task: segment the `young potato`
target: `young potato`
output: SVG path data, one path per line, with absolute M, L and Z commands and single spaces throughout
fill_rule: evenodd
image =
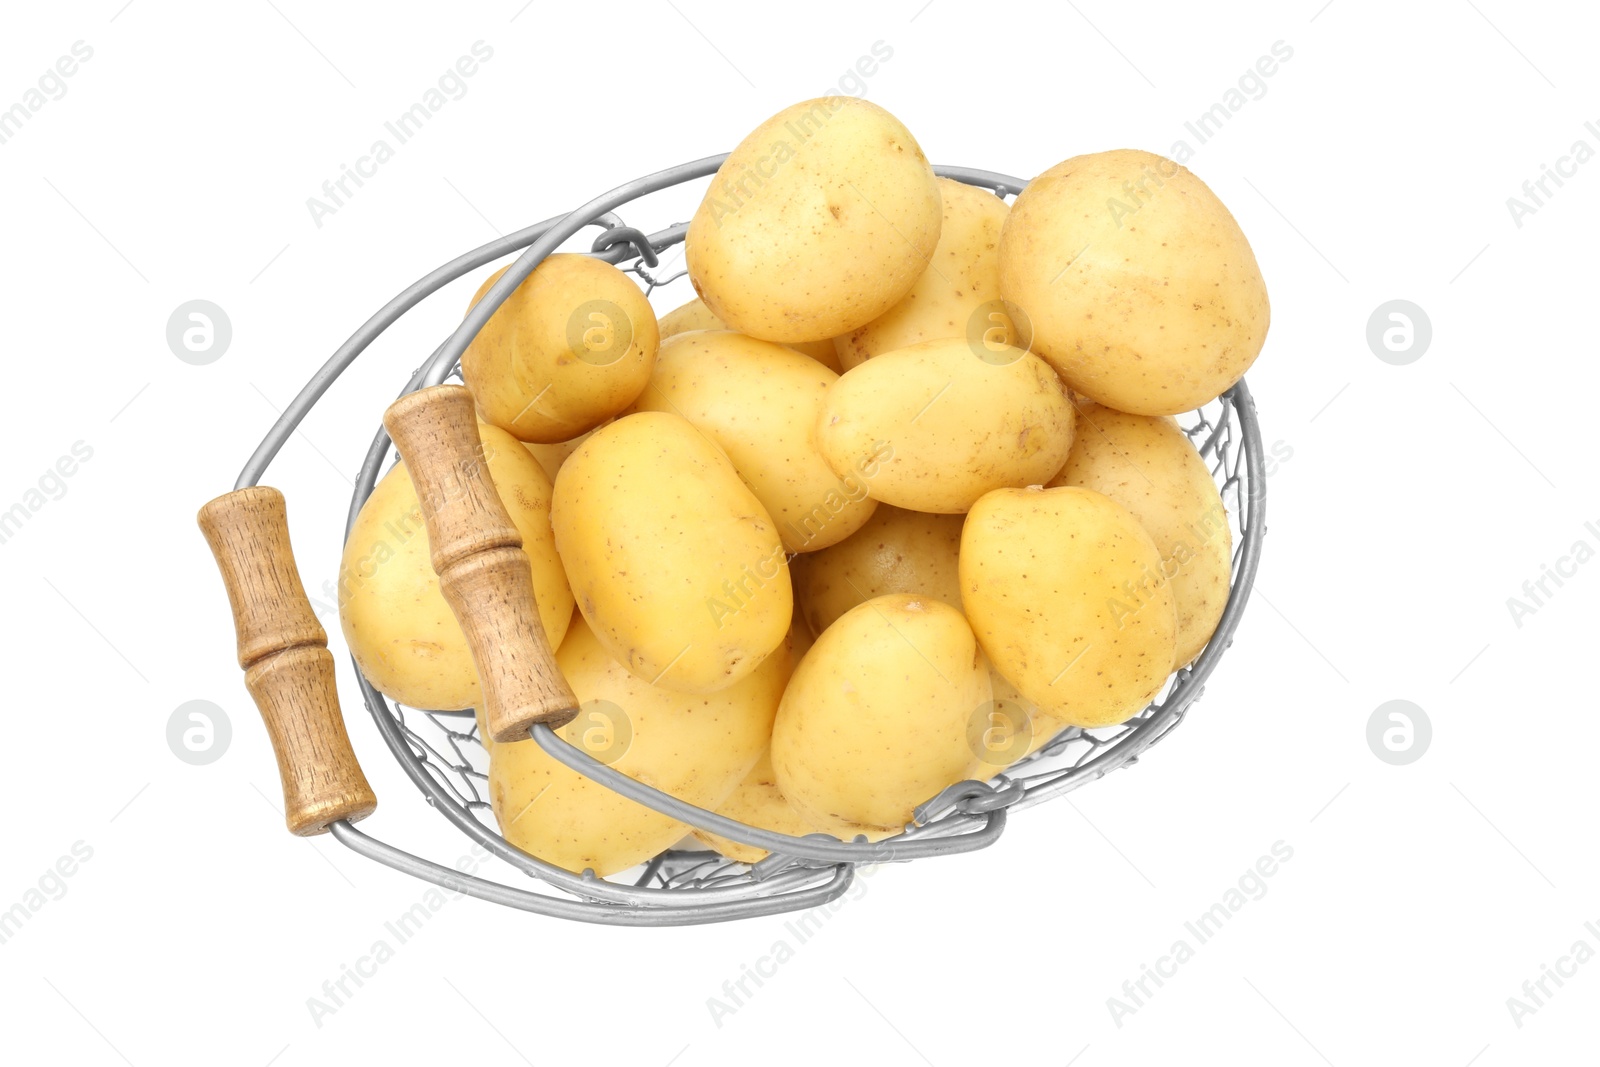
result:
M 865 481 L 854 472 L 841 479 L 817 451 L 814 434 L 826 391 L 839 377 L 816 361 L 788 348 L 728 331 L 697 331 L 671 337 L 663 344 L 652 379 L 635 404 L 635 410 L 677 413 L 707 435 L 727 454 L 737 472 L 773 518 L 786 550 L 807 553 L 838 543 L 862 527 L 878 504 L 867 496 Z
M 397 464 L 381 478 L 356 518 L 343 551 L 338 586 L 341 628 L 359 669 L 379 691 L 405 705 L 426 710 L 464 710 L 481 702 L 477 671 L 457 620 L 442 594 L 431 562 L 428 535 L 414 486 L 404 463 Z M 531 566 L 540 619 L 553 647 L 563 640 L 572 615 L 573 597 L 556 551 L 550 518 L 552 483 L 518 440 L 495 427 L 479 424 L 484 456 L 497 490 L 522 538 Z
M 774 717 L 792 663 L 782 647 L 742 680 L 714 694 L 691 696 L 647 684 L 614 660 L 581 617 L 557 653 L 557 663 L 580 702 L 579 716 L 557 733 L 607 765 L 699 807 L 716 807 L 741 783 L 767 746 Z M 529 853 L 573 872 L 590 868 L 603 877 L 645 861 L 685 836 L 688 825 L 650 810 L 567 768 L 530 740 L 493 745 L 490 751 L 489 796 L 504 838 Z
M 771 755 L 780 791 L 806 820 L 822 829 L 850 836 L 863 828 L 891 834 L 911 819 L 914 808 L 951 784 L 968 778 L 981 762 L 969 736 L 974 719 L 992 699 L 991 682 L 972 632 L 959 611 L 935 599 L 892 593 L 852 609 L 822 634 L 797 667 L 784 694 L 773 729 Z
M 1057 472 L 1071 449 L 1075 412 L 1057 375 L 1040 358 L 1016 348 L 974 349 L 965 338 L 937 339 L 882 354 L 846 372 L 829 390 L 817 431 L 818 448 L 835 472 L 846 472 L 873 457 L 883 457 L 867 488 L 871 497 L 896 506 L 922 512 L 962 513 L 984 494 L 998 488 L 1042 484 Z
M 526 442 L 551 443 L 568 441 L 585 433 L 630 405 L 649 379 L 659 342 L 657 321 L 647 299 L 630 277 L 604 261 L 578 254 L 555 254 L 544 260 L 496 311 L 462 356 L 462 373 L 483 418 Z M 504 268 L 486 281 L 472 300 L 475 306 L 504 272 Z
M 1077 486 L 1101 492 L 1129 510 L 1153 539 L 1161 554 L 1161 576 L 1170 583 L 1179 619 L 1174 669 L 1190 663 L 1211 639 L 1230 594 L 1232 533 L 1224 506 L 1211 473 L 1185 433 L 1172 418 L 1132 415 L 1089 403 L 1079 408 L 1079 432 L 1065 466 L 1049 484 Z
M 639 411 L 596 431 L 563 465 L 556 480 L 551 515 L 556 544 L 580 610 L 606 649 L 640 679 L 680 692 L 710 693 L 730 686 L 751 673 L 784 640 L 793 612 L 786 554 L 773 521 L 717 445 L 679 415 Z
M 902 124 L 879 106 L 858 98 L 835 96 L 795 104 L 764 122 L 735 148 L 720 168 L 690 224 L 686 241 L 686 265 L 694 288 L 713 314 L 735 331 L 781 343 L 828 340 L 877 318 L 911 290 L 938 244 L 942 209 L 933 171 L 918 144 Z
M 696 298 L 667 313 L 659 322 L 661 341 L 666 341 L 669 337 L 696 330 L 725 330 L 729 327 L 715 316 L 700 299 Z M 813 358 L 836 373 L 842 373 L 840 359 L 832 340 L 788 343 L 787 347 Z
M 1066 724 L 1045 714 L 1020 694 L 1014 685 L 990 665 L 989 669 L 994 696 L 992 708 L 973 725 L 980 731 L 973 741 L 982 755 L 982 762 L 970 777 L 980 781 L 987 781 L 1024 757 L 1040 749 L 1065 728 Z
M 943 215 L 939 240 L 930 262 L 908 294 L 879 318 L 833 340 L 841 366 L 851 368 L 878 354 L 936 338 L 967 337 L 975 342 L 1028 348 L 1028 340 L 1020 336 L 1000 298 L 998 244 L 1008 205 L 992 191 L 942 177 L 936 181 L 941 194 Z
M 819 831 L 788 802 L 778 786 L 768 746 L 747 776 L 725 800 L 714 808 L 717 813 L 740 821 L 748 825 L 794 836 L 803 836 Z M 748 864 L 754 864 L 769 855 L 767 850 L 744 844 L 695 828 L 691 836 L 729 859 Z
M 1067 724 L 1088 728 L 1118 724 L 1140 711 L 1157 692 L 1171 671 L 1176 647 L 1177 616 L 1170 584 L 1160 579 L 1161 556 L 1155 542 L 1126 508 L 1100 493 L 1076 487 L 1034 488 L 996 490 L 977 502 L 967 516 L 958 560 L 965 613 L 991 663 L 1040 711 Z
M 919 513 L 881 504 L 861 529 L 837 545 L 797 558 L 791 564 L 795 595 L 801 613 L 812 634 L 821 634 L 846 612 L 870 599 L 889 593 L 911 593 L 932 597 L 959 609 L 961 605 L 957 561 L 963 516 Z
M 1041 174 L 1018 197 L 1003 228 L 999 252 L 1001 290 L 1007 303 L 1024 312 L 1033 333 L 1033 349 L 1050 362 L 1073 390 L 1111 408 L 1143 415 L 1178 414 L 1210 401 L 1238 381 L 1260 353 L 1271 318 L 1265 285 L 1251 247 L 1230 213 L 1202 181 L 1176 162 L 1142 151 L 1120 150 L 1070 158 Z
M 588 437 L 588 432 L 568 441 L 551 443 L 524 442 L 524 446 L 539 464 L 553 483 L 562 464 Z

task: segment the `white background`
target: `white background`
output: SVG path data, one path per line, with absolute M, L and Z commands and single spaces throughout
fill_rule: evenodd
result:
M 1600 562 L 1585 566 L 1519 627 L 1505 602 L 1600 524 L 1590 422 L 1600 161 L 1589 163 L 1517 227 L 1505 201 L 1600 123 L 1592 10 L 1503 0 L 1209 4 L 752 3 L 349 5 L 109 1 L 8 8 L 0 47 L 0 108 L 13 104 L 80 39 L 94 55 L 0 152 L 9 389 L 0 456 L 0 509 L 17 502 L 80 440 L 94 455 L 1 551 L 9 721 L 0 910 L 18 901 L 80 840 L 93 855 L 0 951 L 0 1047 L 12 1062 L 297 1064 L 388 1058 L 397 1062 L 714 1064 L 830 1058 L 888 1064 L 1171 1062 L 1199 1055 L 1250 1063 L 1564 1063 L 1592 1059 L 1600 963 L 1586 964 L 1518 1027 L 1506 1002 L 1600 923 L 1593 776 L 1599 730 L 1591 681 Z M 338 845 L 284 833 L 271 751 L 235 665 L 227 607 L 193 512 L 225 490 L 281 406 L 353 328 L 414 278 L 459 252 L 661 167 L 725 150 L 776 109 L 830 89 L 879 40 L 894 51 L 864 88 L 909 125 L 932 160 L 1031 175 L 1072 154 L 1124 146 L 1169 152 L 1178 138 L 1251 238 L 1273 295 L 1273 329 L 1251 379 L 1268 442 L 1293 451 L 1269 480 L 1270 532 L 1256 595 L 1233 648 L 1186 723 L 1138 766 L 1022 816 L 990 851 L 883 870 L 735 1014 L 714 1023 L 706 1002 L 783 936 L 781 919 L 665 931 L 595 929 L 455 900 L 320 1027 L 306 1005 L 427 889 Z M 266 478 L 286 491 L 300 566 L 313 591 L 335 575 L 348 485 L 385 404 L 459 316 L 480 274 L 433 299 L 370 351 L 317 407 Z M 333 616 L 327 616 L 355 745 L 382 803 L 364 829 L 447 864 L 467 847 L 402 776 L 360 708 Z M 338 212 L 315 225 L 305 203 L 480 39 L 494 58 Z M 1106 1005 L 1279 840 L 1294 850 L 1266 887 L 1120 1027 Z M 1373 308 L 1395 297 L 1417 302 L 1433 322 L 1432 346 L 1409 366 L 1381 363 L 1364 339 Z M 1416 701 L 1433 722 L 1432 747 L 1408 767 L 1382 763 L 1366 745 L 1367 718 L 1389 699 Z M 191 367 L 166 347 L 167 316 L 196 297 L 225 308 L 235 335 L 220 361 Z M 226 709 L 234 741 L 217 763 L 189 767 L 167 749 L 167 717 L 194 698 Z M 1207 145 L 1183 131 L 1280 40 L 1294 55 Z M 692 194 L 632 218 L 648 231 L 688 217 Z

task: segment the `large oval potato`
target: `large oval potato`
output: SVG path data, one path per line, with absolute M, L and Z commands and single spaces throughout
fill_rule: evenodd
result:
M 659 343 L 658 326 L 652 309 L 640 288 L 624 273 L 604 261 L 577 254 L 555 254 L 544 260 L 495 312 L 462 356 L 462 373 L 484 419 L 525 441 L 548 443 L 568 441 L 592 429 L 631 404 L 650 377 Z M 475 306 L 505 269 L 490 276 L 474 297 Z
M 702 300 L 696 298 L 663 315 L 659 320 L 660 337 L 663 342 L 675 335 L 698 330 L 726 330 L 730 328 L 706 307 Z M 837 373 L 843 373 L 840 359 L 832 340 L 803 342 L 790 342 L 786 346 L 810 357 Z
M 832 468 L 842 474 L 876 461 L 877 471 L 866 480 L 871 497 L 910 510 L 938 513 L 964 513 L 982 494 L 998 488 L 1041 484 L 1054 476 L 1066 458 L 1074 436 L 1074 411 L 1066 391 L 1051 368 L 1033 354 L 1014 348 L 977 353 L 965 338 L 935 340 L 882 354 L 846 372 L 829 390 L 817 431 L 818 447 Z
M 745 138 L 723 163 L 692 220 L 686 238 L 687 269 L 696 291 L 713 314 L 735 331 L 781 343 L 827 340 L 877 318 L 910 291 L 936 247 L 942 218 L 939 194 L 932 168 L 908 130 L 883 108 L 859 98 L 835 96 L 800 103 L 777 113 Z
M 1001 293 L 1031 324 L 1034 350 L 1048 360 L 1073 390 L 1114 409 L 1145 415 L 1179 414 L 1213 400 L 1243 375 L 1262 349 L 1270 318 L 1267 291 L 1251 247 L 1231 214 L 1203 182 L 1178 163 L 1146 152 L 1119 150 L 1071 158 L 1040 174 L 1017 198 L 1003 228 L 999 252 Z
M 941 194 L 943 218 L 938 244 L 927 266 L 907 295 L 878 318 L 833 340 L 841 367 L 848 369 L 878 354 L 936 338 L 967 337 L 977 342 L 1028 348 L 1028 341 L 1018 333 L 1000 297 L 998 243 L 1009 205 L 992 191 L 942 177 L 937 182 Z
M 773 718 L 792 664 L 782 648 L 741 681 L 710 695 L 683 694 L 647 684 L 614 660 L 582 618 L 578 618 L 557 654 L 557 663 L 580 702 L 579 716 L 557 733 L 606 765 L 690 803 L 709 808 L 722 803 L 747 775 L 768 744 Z M 489 784 L 491 805 L 504 837 L 517 847 L 565 869 L 578 872 L 590 867 L 601 877 L 632 867 L 674 844 L 689 830 L 686 824 L 651 810 L 567 768 L 529 740 L 491 746 Z
M 1188 437 L 1171 418 L 1132 415 L 1093 404 L 1079 406 L 1079 433 L 1064 467 L 1049 484 L 1078 486 L 1102 493 L 1128 509 L 1152 537 L 1162 557 L 1162 577 L 1171 584 L 1178 617 L 1178 632 L 1174 668 L 1186 665 L 1199 654 L 1215 630 L 1230 596 L 1232 529 L 1213 477 Z
M 959 609 L 961 605 L 957 563 L 963 516 L 926 514 L 881 504 L 861 529 L 837 545 L 793 559 L 791 566 L 796 602 L 812 635 L 819 635 L 848 611 L 872 598 L 891 593 L 910 593 L 929 596 Z
M 404 463 L 398 463 L 381 478 L 360 511 L 343 550 L 338 587 L 341 627 L 359 669 L 379 691 L 403 704 L 424 710 L 463 710 L 481 702 L 478 675 L 464 637 L 433 570 L 426 527 L 413 483 Z M 531 566 L 540 619 L 553 648 L 563 640 L 572 615 L 573 597 L 556 551 L 550 517 L 552 489 L 549 479 L 520 442 L 495 427 L 479 424 L 484 453 L 493 482 L 522 538 Z
M 814 826 L 849 835 L 863 827 L 890 834 L 910 820 L 915 807 L 951 784 L 969 777 L 981 762 L 968 737 L 975 717 L 992 698 L 991 682 L 970 627 L 955 608 L 928 597 L 895 594 L 873 599 L 847 613 L 821 635 L 796 668 L 781 703 L 772 734 L 772 760 L 780 790 L 797 811 Z
M 596 431 L 566 460 L 556 479 L 551 517 L 557 546 L 580 610 L 608 651 L 643 681 L 678 691 L 706 694 L 730 686 L 752 672 L 783 640 L 792 616 L 792 593 L 785 550 L 770 515 L 738 476 L 725 454 L 689 422 L 673 414 L 639 411 Z
M 728 331 L 697 331 L 671 337 L 663 344 L 652 379 L 635 404 L 635 410 L 677 413 L 711 438 L 727 455 L 733 466 L 774 520 L 785 547 L 792 552 L 810 552 L 841 542 L 869 519 L 877 505 L 868 495 L 863 478 L 854 471 L 841 479 L 816 448 L 815 431 L 826 391 L 839 377 L 814 360 L 788 348 Z
M 1161 687 L 1172 668 L 1176 648 L 1177 616 L 1170 584 L 1160 579 L 1161 557 L 1155 542 L 1126 508 L 1100 493 L 1076 487 L 1001 489 L 985 496 L 968 512 L 958 562 L 965 613 L 993 665 L 1046 715 L 1085 728 L 1118 724 L 1141 710 Z

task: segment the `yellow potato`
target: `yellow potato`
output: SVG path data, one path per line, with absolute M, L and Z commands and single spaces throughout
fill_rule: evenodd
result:
M 1054 475 L 1065 460 L 1073 438 L 1074 414 L 1070 400 L 1055 373 L 1035 355 L 1013 348 L 974 350 L 964 338 L 934 340 L 882 354 L 844 373 L 828 392 L 817 432 L 818 447 L 831 467 L 842 473 L 881 456 L 877 471 L 867 482 L 871 497 L 902 508 L 931 513 L 964 513 L 982 494 L 998 488 L 1042 484 Z
M 1250 245 L 1227 209 L 1201 180 L 1176 162 L 1143 151 L 1119 150 L 1071 158 L 1040 175 L 1017 197 L 1002 232 L 999 255 L 1001 293 L 1030 320 L 1034 350 L 1046 358 L 1073 390 L 1115 409 L 1146 415 L 1176 414 L 1198 407 L 1222 393 L 1243 375 L 1261 351 L 1271 318 L 1266 288 Z
M 1024 757 L 1040 749 L 1065 728 L 1066 724 L 1045 714 L 1020 694 L 1013 684 L 990 665 L 990 676 L 994 695 L 993 704 L 973 726 L 980 731 L 974 741 L 982 756 L 982 762 L 970 777 L 980 781 L 987 781 Z
M 791 806 L 778 787 L 769 748 L 762 753 L 756 765 L 727 799 L 715 807 L 717 813 L 740 821 L 757 828 L 802 837 L 819 831 Z M 695 839 L 730 859 L 750 865 L 768 856 L 767 850 L 733 841 L 695 828 L 693 835 Z
M 848 611 L 872 598 L 890 593 L 912 593 L 932 597 L 959 609 L 961 605 L 957 561 L 963 516 L 919 513 L 881 504 L 861 529 L 835 546 L 795 558 L 791 563 L 796 602 L 811 634 L 820 634 Z
M 891 593 L 854 608 L 823 633 L 796 668 L 779 708 L 772 736 L 772 760 L 781 792 L 807 821 L 827 831 L 852 835 L 863 827 L 881 834 L 895 832 L 911 819 L 914 808 L 951 784 L 968 778 L 981 762 L 970 740 L 974 719 L 992 699 L 991 681 L 970 628 L 957 609 L 927 597 Z
M 646 297 L 629 276 L 603 261 L 575 253 L 548 256 L 496 311 L 462 356 L 462 373 L 484 419 L 526 441 L 555 444 L 577 438 L 630 405 L 649 379 L 659 342 L 657 321 Z M 503 269 L 484 283 L 473 299 L 475 305 L 503 273 Z
M 581 703 L 579 716 L 557 733 L 603 763 L 687 802 L 710 808 L 722 803 L 750 771 L 767 745 L 776 709 L 791 665 L 783 648 L 739 682 L 711 695 L 690 695 L 648 685 L 615 661 L 580 617 L 557 654 L 557 663 Z M 687 824 L 652 811 L 571 770 L 528 741 L 492 745 L 490 752 L 489 793 L 492 807 L 505 839 L 531 854 L 574 872 L 590 868 L 602 876 L 632 867 L 676 843 L 688 830 Z
M 426 710 L 464 710 L 480 702 L 478 676 L 462 631 L 441 592 L 430 558 L 427 531 L 413 483 L 403 462 L 384 474 L 361 509 L 343 550 L 338 587 L 341 627 L 360 670 L 379 691 L 405 705 Z M 573 597 L 555 547 L 550 518 L 551 483 L 517 439 L 491 426 L 479 425 L 485 456 L 494 484 L 522 538 L 530 561 L 540 618 L 553 647 L 560 644 L 571 620 Z
M 580 611 L 611 654 L 645 682 L 682 692 L 709 693 L 728 687 L 751 673 L 783 641 L 792 617 L 792 594 L 785 551 L 771 516 L 741 480 L 723 451 L 677 414 L 642 412 L 628 415 L 595 432 L 563 465 L 556 480 L 551 516 L 557 546 Z
M 666 314 L 659 322 L 661 340 L 683 333 L 699 330 L 725 330 L 729 327 L 713 314 L 700 298 L 696 298 Z M 785 345 L 820 362 L 836 373 L 842 373 L 840 358 L 831 339 L 818 341 L 789 343 Z
M 875 597 L 897 592 L 934 598 L 959 610 L 963 609 L 958 571 L 958 559 L 964 516 L 919 513 L 881 504 L 865 527 L 843 542 L 820 552 L 798 557 L 791 563 L 797 607 L 811 634 L 820 634 L 851 609 Z M 1033 739 L 1024 752 L 1007 742 L 1005 751 L 993 754 L 1010 762 L 1040 747 L 1062 724 L 1042 717 L 993 666 L 989 665 L 996 703 L 1011 701 L 1022 714 L 1006 714 L 1011 729 L 1025 732 Z
M 562 463 L 589 437 L 587 433 L 567 441 L 551 443 L 524 442 L 524 446 L 540 465 L 553 484 Z
M 698 331 L 673 337 L 663 344 L 652 379 L 635 404 L 635 410 L 673 413 L 682 416 L 717 444 L 773 519 L 785 547 L 792 552 L 809 552 L 838 543 L 860 528 L 878 505 L 868 497 L 864 478 L 853 472 L 845 479 L 834 473 L 815 446 L 815 430 L 825 393 L 839 377 L 815 361 L 785 347 L 728 331 Z
M 938 244 L 928 265 L 911 290 L 899 303 L 871 322 L 833 340 L 841 367 L 851 368 L 880 353 L 936 338 L 967 337 L 975 342 L 1027 347 L 1027 339 L 1020 336 L 1000 298 L 998 244 L 1008 205 L 991 191 L 941 177 L 937 182 L 942 197 L 943 219 Z
M 1151 536 L 1162 556 L 1161 576 L 1170 583 L 1179 618 L 1174 667 L 1185 666 L 1199 654 L 1215 630 L 1229 598 L 1231 574 L 1232 531 L 1212 474 L 1187 436 L 1170 417 L 1137 416 L 1090 404 L 1079 407 L 1079 432 L 1065 466 L 1049 484 L 1078 486 L 1102 493 L 1128 509 Z
M 1073 487 L 996 490 L 977 502 L 967 516 L 960 549 L 959 570 L 965 613 L 992 665 L 1014 684 L 1022 696 L 1052 718 L 1089 729 L 1123 722 L 1146 706 L 1170 673 L 1176 648 L 1177 617 L 1170 584 L 1160 580 L 1161 557 L 1154 541 L 1126 508 L 1095 491 Z
M 914 138 L 898 120 L 877 105 L 858 98 L 835 96 L 796 104 L 767 120 L 737 146 L 719 170 L 691 222 L 686 239 L 687 268 L 694 287 L 712 313 L 731 328 L 753 337 L 784 343 L 828 340 L 873 320 L 897 303 L 914 285 L 937 245 L 941 222 L 940 198 L 933 171 Z

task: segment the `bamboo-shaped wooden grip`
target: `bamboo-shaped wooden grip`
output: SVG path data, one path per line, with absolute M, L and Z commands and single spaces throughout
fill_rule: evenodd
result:
M 398 399 L 387 411 L 383 420 L 410 473 L 427 524 L 432 565 L 439 577 L 441 590 L 460 624 L 479 675 L 488 730 L 496 744 L 525 740 L 533 724 L 564 725 L 577 714 L 577 701 L 558 668 L 538 612 L 529 561 L 522 540 L 494 486 L 483 451 L 472 396 L 465 387 L 445 385 L 421 390 Z
M 336 693 L 334 664 L 325 633 L 310 607 L 292 554 L 282 493 L 270 487 L 251 487 L 222 496 L 203 506 L 197 519 L 219 566 L 233 611 L 239 661 L 247 686 L 264 720 L 278 761 L 288 829 L 300 837 L 321 834 L 336 820 L 359 821 L 376 810 L 376 798 L 357 761 L 344 724 Z

